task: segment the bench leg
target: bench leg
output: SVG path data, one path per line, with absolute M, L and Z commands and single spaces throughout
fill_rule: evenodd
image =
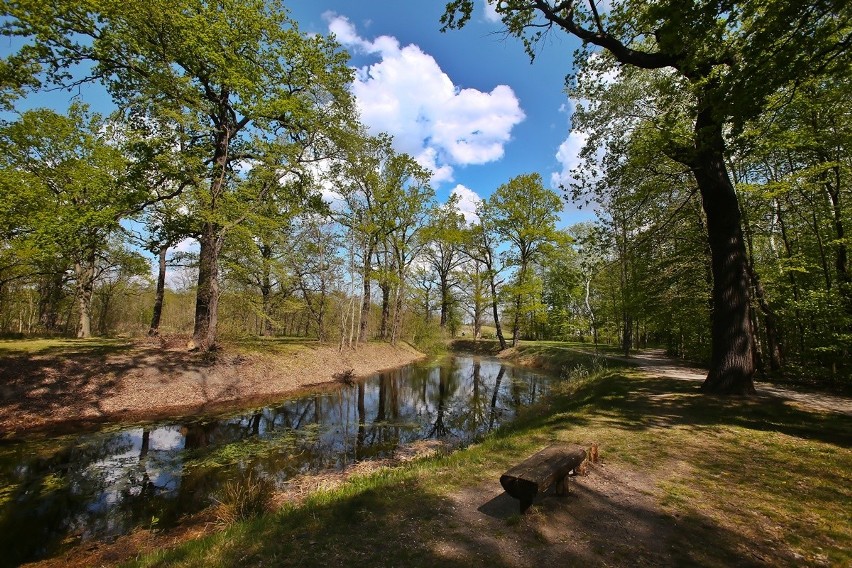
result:
M 562 479 L 557 481 L 556 489 L 557 495 L 566 495 L 570 493 L 569 480 L 569 476 L 567 475 Z
M 530 498 L 524 498 L 520 500 L 520 513 L 522 514 L 531 506 L 533 502 L 533 497 L 528 497 Z

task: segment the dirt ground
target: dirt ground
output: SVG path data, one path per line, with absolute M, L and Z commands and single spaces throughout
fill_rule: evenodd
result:
M 140 340 L 128 349 L 108 354 L 77 353 L 71 356 L 62 351 L 0 358 L 0 439 L 17 437 L 23 434 L 49 428 L 53 431 L 77 427 L 81 424 L 152 419 L 249 406 L 334 381 L 335 374 L 352 370 L 355 376 L 363 377 L 381 370 L 402 366 L 424 356 L 407 345 L 392 346 L 385 343 L 371 343 L 354 350 L 346 348 L 341 352 L 336 345 L 307 344 L 284 354 L 238 354 L 227 348 L 212 355 L 188 352 L 183 341 L 164 342 Z

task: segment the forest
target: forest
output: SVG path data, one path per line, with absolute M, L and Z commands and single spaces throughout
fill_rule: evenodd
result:
M 298 336 L 351 348 L 367 340 L 406 341 L 425 347 L 462 333 L 499 340 L 503 347 L 528 339 L 614 344 L 624 351 L 658 345 L 679 358 L 711 365 L 710 390 L 748 392 L 753 376 L 788 376 L 826 385 L 848 383 L 852 324 L 852 281 L 848 260 L 852 131 L 849 9 L 845 2 L 660 3 L 639 9 L 627 3 L 603 15 L 591 3 L 502 2 L 496 7 L 509 35 L 519 36 L 534 57 L 536 43 L 553 27 L 583 39 L 566 92 L 576 104 L 572 127 L 586 134 L 582 160 L 571 187 L 548 188 L 535 172 L 507 179 L 466 219 L 453 199 L 440 204 L 430 184 L 431 173 L 410 155 L 396 152 L 389 134 L 370 135 L 360 122 L 348 87 L 353 71 L 335 37 L 303 33 L 278 2 L 226 0 L 222 2 L 18 3 L 5 5 L 3 33 L 21 47 L 0 62 L 4 118 L 0 127 L 0 330 L 6 337 L 191 335 L 190 349 L 213 350 L 219 336 Z M 72 89 L 88 81 L 104 85 L 116 109 L 104 116 L 78 100 L 63 113 L 47 108 L 16 110 L 28 94 L 47 89 Z M 465 26 L 473 1 L 450 1 L 442 21 L 446 30 Z M 564 204 L 594 210 L 596 220 L 565 227 L 557 225 Z

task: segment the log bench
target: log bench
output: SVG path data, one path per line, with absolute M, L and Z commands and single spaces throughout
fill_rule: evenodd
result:
M 535 454 L 507 471 L 500 478 L 501 485 L 508 494 L 520 501 L 520 512 L 522 513 L 528 509 L 537 495 L 544 492 L 555 483 L 559 493 L 566 492 L 569 474 L 580 466 L 586 458 L 586 452 L 584 448 L 575 445 L 563 444 L 553 444 Z

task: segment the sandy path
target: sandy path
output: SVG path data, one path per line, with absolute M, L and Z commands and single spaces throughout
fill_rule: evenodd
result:
M 823 393 L 810 393 L 800 392 L 756 381 L 757 396 L 780 398 L 791 402 L 809 410 L 838 413 L 852 416 L 852 399 L 842 396 Z M 677 361 L 666 357 L 662 350 L 647 350 L 628 358 L 612 357 L 619 360 L 625 361 L 647 370 L 648 373 L 658 376 L 688 381 L 703 382 L 707 374 L 707 370 L 683 365 Z

